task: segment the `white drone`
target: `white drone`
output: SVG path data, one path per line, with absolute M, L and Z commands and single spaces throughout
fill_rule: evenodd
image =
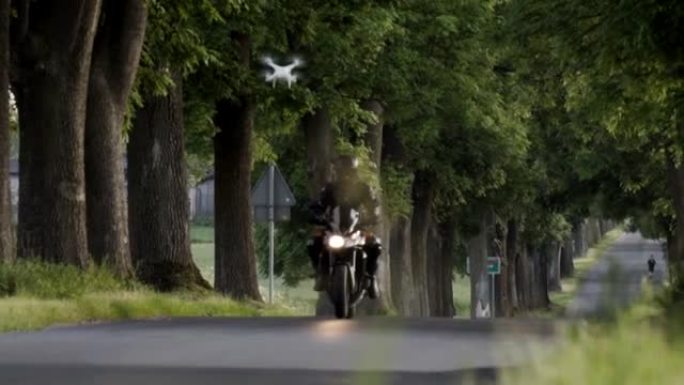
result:
M 292 84 L 297 82 L 297 75 L 293 74 L 293 70 L 297 67 L 303 64 L 302 60 L 298 58 L 294 58 L 292 62 L 288 65 L 282 66 L 275 64 L 272 58 L 268 57 L 264 57 L 262 60 L 264 64 L 269 65 L 267 66 L 271 67 L 272 72 L 265 74 L 265 79 L 267 82 L 271 82 L 273 87 L 275 87 L 277 81 L 281 80 L 287 82 L 288 88 L 290 88 Z

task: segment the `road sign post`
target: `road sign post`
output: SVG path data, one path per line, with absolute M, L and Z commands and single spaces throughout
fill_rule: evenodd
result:
M 275 226 L 274 187 L 274 166 L 270 165 L 268 168 L 269 180 L 269 208 L 268 206 L 269 214 L 269 303 L 273 304 L 274 280 L 274 263 L 275 241 Z
M 495 282 L 496 276 L 501 273 L 501 258 L 497 257 L 487 257 L 487 272 L 490 278 L 491 283 L 490 298 L 490 310 L 492 320 L 496 317 L 496 307 L 495 300 L 496 302 L 495 289 Z
M 488 276 L 490 280 L 490 312 L 492 320 L 495 316 L 495 277 L 501 273 L 501 257 L 486 257 L 486 271 Z M 470 276 L 470 257 L 466 257 L 466 274 Z
M 275 165 L 271 164 L 252 190 L 252 204 L 254 211 L 254 218 L 255 222 L 268 222 L 269 246 L 269 303 L 273 303 L 274 285 L 275 231 L 275 222 L 289 220 L 290 216 L 290 209 L 296 202 L 295 198 L 281 173 Z

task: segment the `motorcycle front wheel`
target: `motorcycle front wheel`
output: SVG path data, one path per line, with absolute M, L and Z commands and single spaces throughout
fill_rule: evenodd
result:
M 335 314 L 336 318 L 341 319 L 348 318 L 350 302 L 349 287 L 349 267 L 345 265 L 338 265 L 334 267 L 331 283 L 331 288 L 330 292 L 332 301 L 334 306 Z

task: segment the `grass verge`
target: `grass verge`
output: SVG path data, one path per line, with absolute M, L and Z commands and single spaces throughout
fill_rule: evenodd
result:
M 0 332 L 35 330 L 58 324 L 135 319 L 193 316 L 283 316 L 295 314 L 295 309 L 291 307 L 266 305 L 258 303 L 236 301 L 210 293 L 191 293 L 187 292 L 160 294 L 146 288 L 138 283 L 118 280 L 105 269 L 93 268 L 83 272 L 73 267 L 33 262 L 19 262 L 12 265 L 0 265 Z
M 613 323 L 584 326 L 575 329 L 560 349 L 549 357 L 530 366 L 504 375 L 502 383 L 506 385 L 540 385 L 544 384 L 565 385 L 637 385 L 684 384 L 684 377 L 681 372 L 684 367 L 684 334 L 683 330 L 684 318 L 681 313 L 675 317 L 664 313 L 663 307 L 659 306 L 652 296 L 647 295 L 645 299 L 629 310 L 620 314 Z
M 454 274 L 454 279 L 452 282 L 452 287 L 454 299 L 454 306 L 457 318 L 470 318 L 470 306 L 471 302 L 470 291 L 470 277 L 467 275 L 462 275 L 456 272 Z
M 561 281 L 562 290 L 557 292 L 552 292 L 549 294 L 552 305 L 550 310 L 541 312 L 548 316 L 560 316 L 564 314 L 567 307 L 576 295 L 578 289 L 587 273 L 591 268 L 606 252 L 612 245 L 623 233 L 622 228 L 617 228 L 610 231 L 594 246 L 590 248 L 585 255 L 574 260 L 575 272 L 573 277 L 565 278 Z

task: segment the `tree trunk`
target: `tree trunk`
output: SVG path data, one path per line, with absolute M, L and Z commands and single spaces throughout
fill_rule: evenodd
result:
M 530 287 L 531 287 L 530 265 L 528 257 L 528 248 L 525 246 L 519 248 L 516 258 L 516 288 L 518 299 L 518 305 L 520 310 L 525 311 L 530 309 L 531 302 Z
M 321 189 L 330 181 L 331 164 L 333 157 L 333 130 L 328 112 L 325 108 L 319 108 L 312 113 L 305 115 L 301 122 L 306 138 L 307 169 L 309 197 L 311 201 L 318 200 Z M 333 314 L 333 308 L 326 293 L 319 293 L 315 313 L 320 316 Z
M 0 0 L 0 263 L 13 261 L 15 253 L 12 226 L 12 216 L 9 171 L 10 149 L 9 114 L 9 38 L 10 4 L 10 0 Z
M 676 276 L 676 271 L 672 271 L 672 266 L 675 266 L 670 261 L 671 256 L 676 255 L 678 246 L 677 241 L 676 235 L 671 233 L 667 235 L 666 247 L 666 251 L 667 255 L 665 256 L 667 261 L 668 271 L 668 277 L 670 284 L 675 284 L 674 279 Z
M 427 277 L 427 247 L 429 226 L 432 215 L 432 207 L 434 195 L 434 186 L 429 175 L 419 171 L 416 174 L 413 184 L 413 211 L 411 227 L 411 247 L 413 279 L 417 295 L 417 313 L 421 316 L 426 316 L 430 314 L 429 307 Z
M 212 288 L 203 278 L 194 263 L 191 255 L 189 231 L 189 203 L 187 193 L 187 172 L 184 159 L 182 79 L 176 72 L 174 77 L 175 87 L 171 88 L 166 96 L 144 95 L 144 105 L 136 114 L 128 146 L 128 171 L 129 221 L 131 254 L 139 279 L 161 291 L 181 289 Z
M 518 242 L 519 235 L 518 232 L 518 225 L 516 219 L 511 219 L 507 222 L 506 243 L 506 257 L 508 280 L 508 290 L 510 297 L 510 308 L 506 315 L 507 317 L 513 316 L 518 309 L 519 305 L 516 277 L 517 268 Z
M 478 220 L 479 224 L 479 231 L 477 235 L 468 241 L 468 251 L 470 272 L 471 292 L 471 318 L 487 318 L 490 317 L 482 312 L 491 312 L 491 300 L 489 292 L 490 285 L 488 277 L 486 273 L 486 259 L 488 251 L 488 231 L 490 223 L 490 213 L 483 213 Z
M 494 276 L 495 284 L 495 301 L 496 311 L 495 315 L 498 317 L 505 317 L 509 316 L 511 312 L 510 295 L 508 290 L 509 284 L 508 280 L 509 274 L 508 275 L 509 264 L 507 258 L 507 253 L 506 249 L 507 243 L 507 239 L 504 228 L 496 223 L 495 228 L 494 237 L 492 242 L 493 250 L 492 256 L 498 256 L 501 260 L 501 270 L 499 275 Z
M 556 242 L 552 242 L 547 248 L 546 253 L 548 264 L 548 291 L 561 291 L 561 247 Z
M 30 2 L 19 12 L 17 23 L 23 26 L 18 32 L 14 44 L 18 57 L 17 84 L 20 106 L 24 111 L 20 115 L 20 125 L 25 132 L 21 149 L 28 152 L 26 183 L 21 185 L 22 189 L 41 187 L 39 191 L 20 194 L 29 197 L 20 213 L 28 216 L 19 227 L 21 251 L 21 255 L 41 255 L 44 260 L 72 264 L 85 267 L 88 261 L 86 223 L 84 155 L 85 110 L 93 44 L 101 4 L 100 0 L 80 1 L 67 2 Z M 39 135 L 40 139 L 25 140 L 28 134 Z M 35 178 L 41 178 L 41 183 L 32 183 Z M 34 173 L 36 167 L 40 167 L 42 172 Z
M 606 234 L 608 230 L 608 226 L 606 221 L 604 219 L 600 218 L 598 221 L 599 229 L 601 237 L 602 237 Z
M 536 309 L 546 308 L 549 306 L 550 302 L 548 294 L 549 290 L 548 280 L 549 272 L 548 259 L 549 261 L 548 253 L 550 248 L 548 244 L 544 246 L 532 249 L 532 269 L 533 273 L 532 288 L 532 301 L 531 308 Z
M 433 256 L 428 261 L 430 278 L 428 281 L 430 284 L 430 316 L 435 317 L 454 317 L 455 311 L 453 297 L 453 288 L 452 284 L 453 280 L 455 241 L 456 222 L 453 220 L 448 220 L 438 226 L 438 234 L 434 234 L 434 245 L 440 247 L 429 255 Z
M 584 227 L 583 221 L 577 224 L 573 227 L 574 257 L 575 258 L 583 257 L 586 251 L 585 248 L 586 242 L 584 236 L 584 231 L 583 227 Z
M 599 220 L 595 218 L 590 218 L 589 222 L 590 224 L 591 242 L 592 240 L 591 245 L 592 247 L 597 245 L 600 241 L 602 237 L 599 226 Z
M 684 278 L 684 165 L 676 166 L 671 156 L 668 156 L 667 163 L 668 181 L 670 193 L 675 213 L 675 228 L 673 231 L 673 236 L 674 242 L 668 254 L 668 264 L 670 279 L 675 285 L 680 284 Z
M 89 254 L 99 263 L 112 267 L 119 276 L 128 277 L 132 275 L 128 234 L 123 156 L 122 134 L 128 99 L 138 66 L 146 23 L 146 9 L 144 3 L 138 0 L 104 0 L 101 19 L 95 42 L 89 82 L 85 142 L 86 192 Z
M 18 108 L 20 126 L 19 134 L 20 146 L 19 161 L 20 165 L 19 174 L 19 197 L 17 235 L 17 256 L 22 259 L 43 257 L 43 227 L 44 223 L 43 212 L 43 191 L 44 187 L 43 168 L 45 155 L 42 150 L 43 146 L 43 125 L 40 105 L 27 102 L 39 97 L 40 90 L 37 86 L 29 85 L 30 80 L 24 80 L 23 84 L 14 86 L 15 96 Z
M 250 200 L 251 189 L 252 137 L 255 103 L 250 95 L 241 95 L 238 101 L 223 100 L 217 103 L 216 125 L 219 130 L 214 139 L 216 176 L 215 183 L 215 286 L 218 291 L 239 299 L 253 299 L 258 301 L 262 300 L 259 290 L 252 230 L 252 214 Z M 242 68 L 250 68 L 251 40 L 249 36 L 237 33 L 233 38 L 238 45 Z
M 567 237 L 563 243 L 561 254 L 561 278 L 568 278 L 574 276 L 574 261 L 573 257 L 574 253 L 573 249 L 574 247 L 573 239 L 571 237 Z
M 383 245 L 383 251 L 378 262 L 378 270 L 376 274 L 377 279 L 380 290 L 379 297 L 375 300 L 364 300 L 359 308 L 359 314 L 367 314 L 372 315 L 385 314 L 392 308 L 391 289 L 391 273 L 389 252 L 390 252 L 388 245 Z M 370 151 L 371 160 L 374 164 L 377 178 L 380 179 L 382 156 L 383 130 L 383 117 L 384 109 L 381 103 L 376 100 L 368 100 L 363 103 L 362 107 L 366 110 L 371 112 L 377 117 L 377 122 L 368 125 L 365 140 L 366 145 Z M 373 230 L 377 237 L 379 237 L 381 242 L 388 242 L 388 237 L 384 236 L 390 231 L 386 231 L 388 219 L 383 215 L 383 217 Z M 384 201 L 381 192 L 379 192 L 378 199 L 382 207 Z
M 582 232 L 583 248 L 582 247 L 583 252 L 582 255 L 586 255 L 590 247 L 592 246 L 590 233 L 590 227 L 589 220 L 585 219 L 581 228 Z
M 19 197 L 17 235 L 17 257 L 22 258 L 42 257 L 43 241 L 43 167 L 44 160 L 43 143 L 43 127 L 48 123 L 41 120 L 49 115 L 48 110 L 44 113 L 40 110 L 50 106 L 46 103 L 37 103 L 36 100 L 41 94 L 39 77 L 18 76 L 22 57 L 27 65 L 35 60 L 29 60 L 27 53 L 21 54 L 27 47 L 25 42 L 28 31 L 30 2 L 24 2 L 18 9 L 17 18 L 12 21 L 11 38 L 12 60 L 11 75 L 12 87 L 18 108 L 20 129 L 19 134 L 20 147 L 19 160 L 20 165 L 19 184 Z
M 411 255 L 411 219 L 399 216 L 395 221 L 391 231 L 389 246 L 392 263 L 390 264 L 392 284 L 392 296 L 398 314 L 405 316 L 416 315 L 413 311 L 416 307 L 415 302 L 415 289 L 413 283 L 413 277 Z
M 443 267 L 441 253 L 442 255 L 442 244 L 443 240 L 439 231 L 437 223 L 432 219 L 429 226 L 426 245 L 426 255 L 430 256 L 426 260 L 426 281 L 429 313 L 426 316 L 437 317 L 442 311 L 442 295 L 441 291 L 442 285 L 442 271 Z
M 333 131 L 329 115 L 326 109 L 321 108 L 305 116 L 301 122 L 305 132 L 306 138 L 307 166 L 308 165 L 307 173 L 309 180 L 309 197 L 312 201 L 317 199 L 321 190 L 330 180 L 331 163 L 333 156 Z

